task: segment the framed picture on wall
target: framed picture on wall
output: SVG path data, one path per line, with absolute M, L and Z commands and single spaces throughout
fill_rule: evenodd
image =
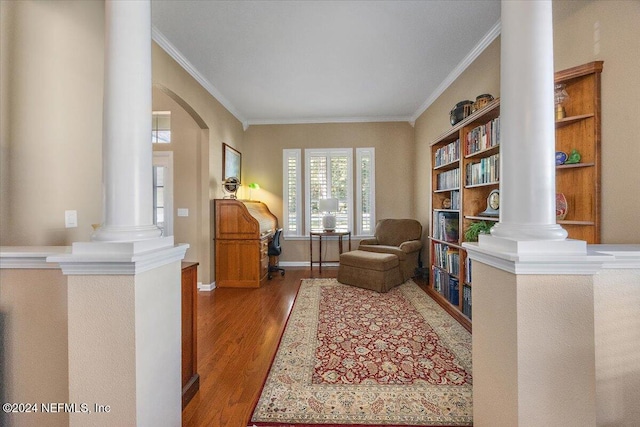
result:
M 223 181 L 230 177 L 237 177 L 240 183 L 241 181 L 241 153 L 225 143 L 223 143 L 223 169 L 222 167 L 223 178 L 222 176 Z

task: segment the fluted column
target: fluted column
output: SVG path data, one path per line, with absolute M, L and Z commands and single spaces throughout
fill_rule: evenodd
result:
M 492 229 L 492 235 L 511 240 L 564 240 L 568 234 L 561 226 L 556 224 L 555 205 L 555 128 L 553 91 L 554 81 L 552 7 L 551 1 L 503 1 L 501 9 L 501 120 L 502 144 L 500 150 L 501 203 L 500 210 L 500 222 Z
M 153 224 L 151 117 L 151 95 L 152 85 L 151 62 L 151 8 L 149 0 L 131 0 L 127 1 L 105 0 L 105 75 L 103 129 L 103 158 L 104 222 L 91 238 L 96 241 L 131 241 L 151 239 L 161 236 L 161 230 Z

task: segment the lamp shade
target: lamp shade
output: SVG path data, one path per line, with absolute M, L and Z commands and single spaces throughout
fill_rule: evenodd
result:
M 326 199 L 320 199 L 319 202 L 319 210 L 323 212 L 337 212 L 338 208 L 338 199 L 336 198 L 328 198 Z

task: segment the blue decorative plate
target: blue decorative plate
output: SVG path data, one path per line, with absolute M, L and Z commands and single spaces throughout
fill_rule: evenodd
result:
M 559 151 L 555 153 L 555 159 L 556 165 L 560 165 L 564 164 L 568 157 L 566 153 Z

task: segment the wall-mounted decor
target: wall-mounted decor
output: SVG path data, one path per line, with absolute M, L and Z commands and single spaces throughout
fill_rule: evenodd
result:
M 241 182 L 241 153 L 225 143 L 223 143 L 223 157 L 222 180 L 224 181 L 230 177 L 234 177 L 238 178 L 238 181 Z

